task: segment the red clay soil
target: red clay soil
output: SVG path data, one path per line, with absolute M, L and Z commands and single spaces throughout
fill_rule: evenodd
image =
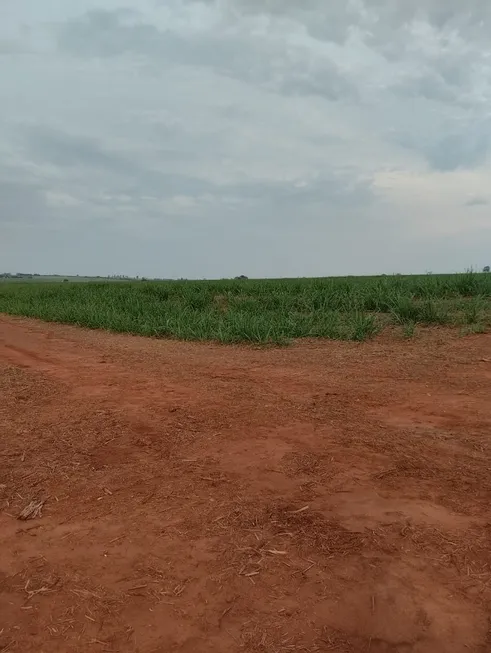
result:
M 259 652 L 482 653 L 491 651 L 490 609 L 491 605 L 491 335 L 462 336 L 448 331 L 426 331 L 408 342 L 395 334 L 366 343 L 302 342 L 285 349 L 260 349 L 142 339 L 0 316 L 0 651 L 48 653 L 66 652 L 212 653 Z M 31 520 L 17 518 L 31 501 L 46 502 Z

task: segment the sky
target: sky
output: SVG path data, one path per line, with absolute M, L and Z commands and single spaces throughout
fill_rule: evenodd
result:
M 121 274 L 171 278 L 265 277 L 395 273 L 451 272 L 491 265 L 491 3 L 487 0 L 233 0 L 140 0 L 135 10 L 121 0 L 2 0 L 0 7 L 0 271 L 98 275 Z

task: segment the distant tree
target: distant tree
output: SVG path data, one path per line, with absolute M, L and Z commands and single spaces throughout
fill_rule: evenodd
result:
M 483 268 L 483 272 L 488 273 L 490 272 L 490 266 L 488 266 L 490 265 L 486 266 Z
M 241 276 L 236 276 L 235 279 L 238 280 L 247 280 L 248 278 L 248 277 L 244 275 L 239 275 Z

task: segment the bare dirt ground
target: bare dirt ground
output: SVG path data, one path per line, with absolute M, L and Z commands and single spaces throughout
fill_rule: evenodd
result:
M 491 651 L 491 335 L 460 337 L 456 333 L 429 330 L 409 342 L 392 335 L 366 343 L 303 342 L 286 349 L 257 349 L 148 340 L 0 316 L 0 651 L 72 652 L 207 653 L 263 652 L 480 653 Z M 23 522 L 17 516 L 33 500 L 46 501 L 40 515 Z

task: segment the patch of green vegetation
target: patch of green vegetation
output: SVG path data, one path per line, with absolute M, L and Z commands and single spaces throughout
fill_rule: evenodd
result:
M 415 334 L 416 324 L 414 321 L 409 321 L 404 324 L 404 326 L 403 333 L 404 337 L 408 339 L 412 338 Z
M 186 340 L 212 340 L 228 343 L 246 342 L 283 344 L 297 338 L 329 338 L 361 341 L 371 337 L 388 324 L 402 325 L 405 337 L 412 337 L 417 325 L 474 325 L 475 329 L 487 329 L 491 323 L 491 275 L 470 272 L 453 275 L 358 277 L 307 279 L 192 281 L 152 281 L 72 283 L 0 283 L 0 312 L 89 327 L 156 337 L 175 338 Z

